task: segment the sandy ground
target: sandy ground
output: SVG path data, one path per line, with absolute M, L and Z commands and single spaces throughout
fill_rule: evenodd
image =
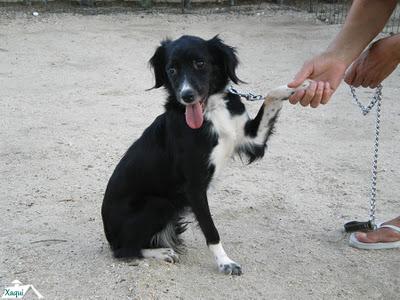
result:
M 373 116 L 364 118 L 352 102 L 347 87 L 342 86 L 330 104 L 317 110 L 285 105 L 267 155 L 263 160 L 245 167 L 237 159 L 228 167 L 216 188 L 209 195 L 211 210 L 228 254 L 242 265 L 244 273 L 241 277 L 226 276 L 218 273 L 198 227 L 193 224 L 185 234 L 187 252 L 176 265 L 151 260 L 124 262 L 113 259 L 103 233 L 100 211 L 105 186 L 116 164 L 127 148 L 163 109 L 163 90 L 144 91 L 154 83 L 147 63 L 159 41 L 167 36 L 175 38 L 183 34 L 193 34 L 208 38 L 220 33 L 227 43 L 237 47 L 241 63 L 238 73 L 247 83 L 241 89 L 265 93 L 271 88 L 288 82 L 305 59 L 324 48 L 339 27 L 316 24 L 312 17 L 295 11 L 276 11 L 267 6 L 248 14 L 198 13 L 189 15 L 125 13 L 88 16 L 69 14 L 41 14 L 36 18 L 22 13 L 12 14 L 0 11 L 0 138 L 1 142 L 0 171 L 0 287 L 8 285 L 15 279 L 32 284 L 48 299 L 392 299 L 400 299 L 400 250 L 368 252 L 348 247 L 348 236 L 342 230 L 342 225 L 349 220 L 366 219 L 374 120 Z M 382 127 L 378 209 L 379 219 L 385 219 L 399 215 L 400 174 L 399 135 L 400 126 L 399 79 L 398 71 L 385 82 Z M 248 103 L 249 110 L 255 113 L 260 103 Z

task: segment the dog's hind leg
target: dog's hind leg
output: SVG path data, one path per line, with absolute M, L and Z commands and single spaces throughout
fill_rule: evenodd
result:
M 177 262 L 179 259 L 178 254 L 171 248 L 158 248 L 154 249 L 142 249 L 141 252 L 143 258 L 151 258 L 161 260 L 168 262 L 173 263 Z
M 173 248 L 161 248 L 163 243 L 154 243 L 154 237 L 167 228 L 171 222 L 174 222 L 174 217 L 177 213 L 174 208 L 167 199 L 156 197 L 146 197 L 144 207 L 131 213 L 127 213 L 121 214 L 122 221 L 116 244 L 113 248 L 114 256 L 118 258 L 139 257 L 150 258 L 154 258 L 172 262 L 177 261 L 177 255 Z

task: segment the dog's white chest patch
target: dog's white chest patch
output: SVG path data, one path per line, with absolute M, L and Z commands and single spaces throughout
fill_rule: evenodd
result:
M 214 95 L 209 98 L 205 114 L 205 118 L 212 123 L 212 134 L 216 134 L 218 137 L 218 143 L 211 152 L 210 159 L 210 164 L 214 165 L 215 169 L 213 177 L 216 177 L 222 168 L 234 153 L 238 136 L 234 120 L 230 114 L 222 95 Z

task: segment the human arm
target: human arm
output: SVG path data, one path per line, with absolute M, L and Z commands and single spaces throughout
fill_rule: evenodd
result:
M 288 84 L 289 87 L 295 87 L 301 84 L 304 80 L 308 78 L 316 81 L 305 91 L 299 91 L 292 95 L 289 100 L 293 104 L 299 102 L 304 106 L 308 106 L 317 107 L 320 103 L 326 104 L 341 82 L 348 67 L 361 52 L 382 29 L 389 18 L 396 5 L 396 0 L 355 0 L 350 10 L 343 27 L 324 52 L 305 62 L 303 66 L 296 75 L 293 81 Z
M 399 34 L 381 39 L 372 44 L 369 48 L 362 53 L 358 59 L 354 62 L 345 76 L 345 82 L 356 87 L 360 86 L 374 88 L 379 84 L 394 71 L 400 62 L 400 34 Z

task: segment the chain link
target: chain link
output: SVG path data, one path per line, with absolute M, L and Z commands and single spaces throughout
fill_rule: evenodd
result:
M 230 93 L 235 94 L 239 96 L 244 98 L 249 101 L 258 101 L 263 99 L 265 97 L 262 95 L 256 95 L 250 92 L 246 93 L 240 92 L 237 90 L 232 86 L 230 86 L 227 91 Z
M 374 149 L 373 156 L 371 174 L 372 172 L 371 183 L 370 203 L 369 214 L 369 219 L 374 229 L 377 227 L 376 222 L 376 206 L 377 184 L 377 175 L 378 157 L 379 143 L 380 125 L 381 111 L 382 89 L 382 85 L 378 85 L 375 92 L 373 98 L 367 106 L 364 106 L 356 96 L 355 88 L 352 86 L 350 86 L 351 93 L 354 101 L 358 105 L 362 112 L 365 117 L 372 109 L 376 104 L 376 115 L 375 136 Z

